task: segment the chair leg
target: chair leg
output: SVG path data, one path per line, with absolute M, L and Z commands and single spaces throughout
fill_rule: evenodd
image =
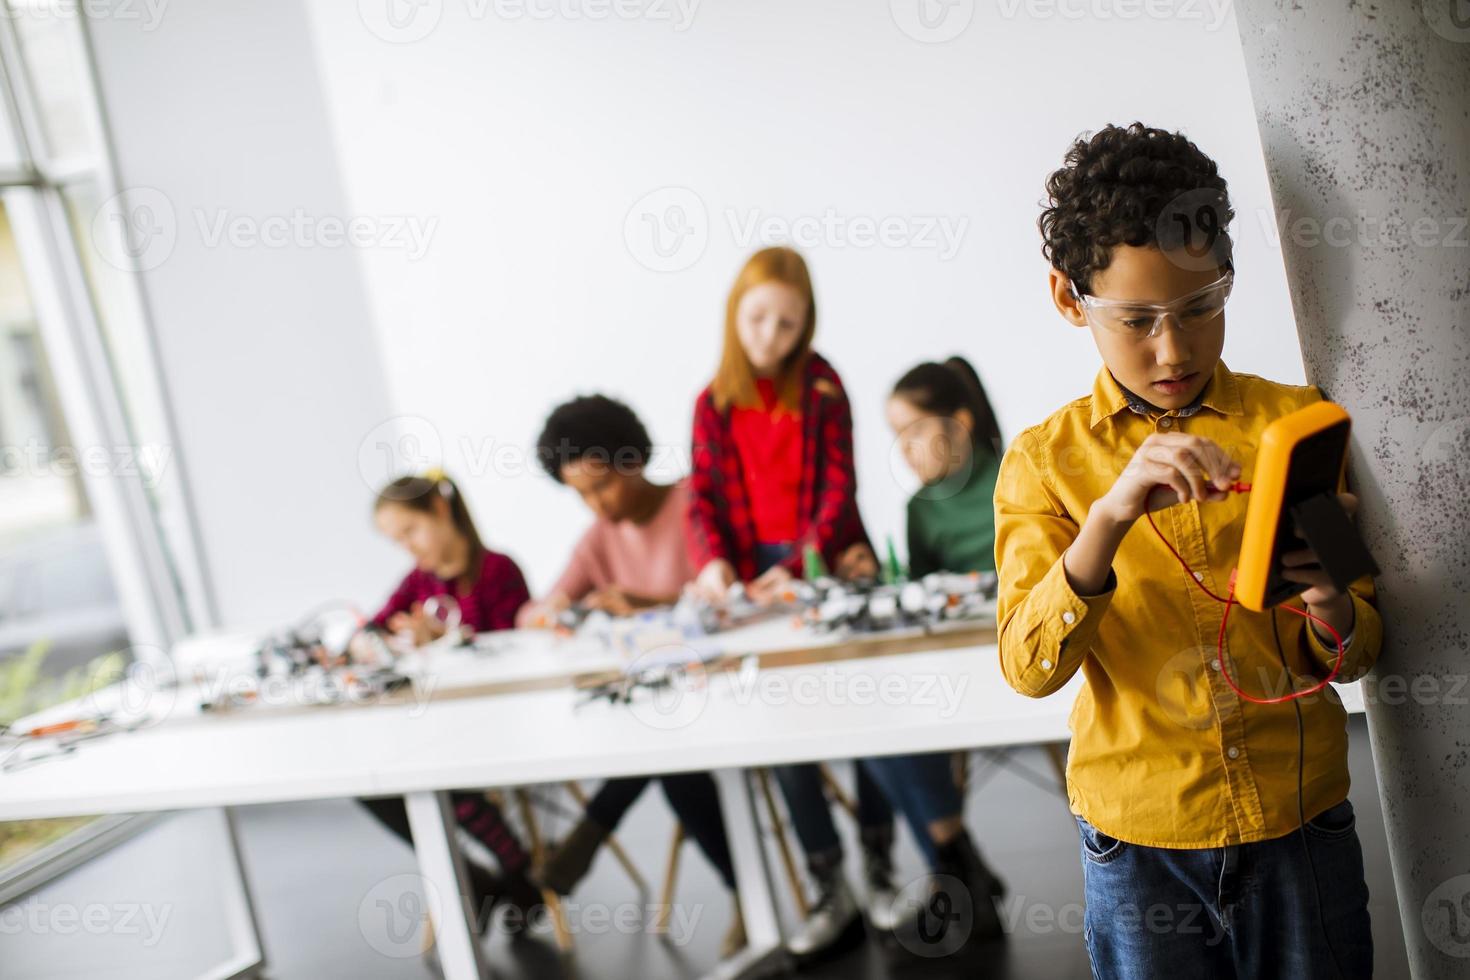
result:
M 819 766 L 823 783 L 828 795 L 840 805 L 855 822 L 859 819 L 856 804 L 837 782 L 825 763 L 819 764 Z M 855 762 L 854 765 L 861 764 Z
M 755 771 L 760 789 L 775 836 L 778 849 L 799 917 L 804 920 L 809 914 L 810 909 L 792 853 L 785 826 L 780 817 L 770 785 L 769 769 L 761 768 Z
M 632 881 L 640 895 L 647 895 L 649 891 L 647 882 L 638 870 L 625 850 L 613 834 L 609 832 L 604 843 Z M 569 782 L 565 784 L 570 794 L 585 811 L 589 803 L 587 795 L 577 782 Z
M 951 758 L 953 779 L 961 799 L 965 798 L 969 783 L 969 769 L 970 757 L 967 751 L 960 750 L 953 753 Z
M 550 915 L 557 947 L 565 954 L 574 950 L 574 941 L 566 919 L 560 896 L 552 889 L 542 887 L 541 894 Z M 529 795 L 523 788 L 517 788 L 514 793 L 526 830 L 533 862 L 538 865 L 545 859 L 544 843 Z
M 677 822 L 672 836 L 654 929 L 656 934 L 663 934 L 667 929 L 674 900 L 682 846 L 687 836 L 682 822 Z

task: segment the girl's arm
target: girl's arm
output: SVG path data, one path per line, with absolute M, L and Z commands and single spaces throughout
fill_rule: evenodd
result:
M 690 478 L 691 501 L 686 526 L 688 547 L 692 565 L 697 572 L 716 559 L 730 560 L 730 550 L 721 527 L 720 465 L 726 437 L 719 415 L 707 391 L 697 401 L 693 425 L 692 448 L 692 468 Z
M 418 591 L 415 579 L 416 573 L 411 571 L 400 583 L 381 609 L 370 619 L 368 626 L 387 630 L 390 618 L 397 614 L 410 612 L 414 603 L 418 600 Z
M 515 628 L 517 611 L 529 600 L 530 596 L 523 574 L 514 561 L 507 556 L 499 555 L 482 573 L 482 581 L 489 592 L 485 608 L 485 624 L 480 631 L 489 631 Z
M 821 468 L 823 491 L 816 503 L 817 509 L 808 527 L 805 538 L 783 564 L 795 574 L 801 574 L 805 544 L 815 544 L 830 567 L 849 545 L 868 542 L 857 506 L 851 407 L 848 398 L 836 379 L 819 376 L 813 383 L 828 389 L 818 403 L 818 427 L 822 438 L 823 456 L 816 465 Z

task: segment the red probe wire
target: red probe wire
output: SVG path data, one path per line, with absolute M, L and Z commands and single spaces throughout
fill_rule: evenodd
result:
M 1302 607 L 1282 606 L 1287 610 L 1323 627 L 1333 636 L 1337 647 L 1337 656 L 1328 676 L 1309 688 L 1273 697 L 1259 697 L 1246 692 L 1239 687 L 1229 671 L 1229 659 L 1225 651 L 1226 627 L 1231 608 L 1238 604 L 1234 598 L 1236 571 L 1231 570 L 1229 595 L 1221 597 L 1204 585 L 1203 575 L 1194 572 L 1187 562 L 1164 536 L 1154 521 L 1151 512 L 1146 510 L 1145 515 L 1155 534 L 1180 564 L 1195 584 L 1209 597 L 1225 605 L 1217 640 L 1217 654 L 1221 667 L 1221 672 L 1230 688 L 1242 699 L 1259 704 L 1272 704 L 1283 703 L 1321 691 L 1338 675 L 1345 653 L 1342 637 L 1332 626 Z M 1244 493 L 1251 489 L 1250 484 L 1236 482 L 1226 489 L 1231 492 Z

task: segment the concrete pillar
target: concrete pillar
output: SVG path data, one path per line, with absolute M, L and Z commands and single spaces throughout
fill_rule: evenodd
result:
M 1268 169 L 1307 377 L 1354 416 L 1352 479 L 1364 502 L 1359 521 L 1382 568 L 1380 596 L 1388 640 L 1379 667 L 1367 681 L 1369 723 L 1411 969 L 1420 980 L 1470 976 L 1470 548 L 1470 86 L 1470 5 L 1462 0 L 1382 0 L 1372 3 L 1237 0 L 1236 14 Z

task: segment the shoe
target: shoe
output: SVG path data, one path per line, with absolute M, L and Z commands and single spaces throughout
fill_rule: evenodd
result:
M 886 830 L 881 833 L 864 828 L 863 832 L 864 858 L 864 875 L 866 890 L 865 912 L 869 925 L 880 932 L 891 933 L 898 925 L 900 918 L 898 906 L 899 894 L 893 880 L 894 870 L 892 859 L 892 834 Z
M 1006 893 L 1006 885 L 994 871 L 985 863 L 968 832 L 962 830 L 955 839 L 937 848 L 937 860 L 935 869 L 936 893 L 931 899 L 931 908 L 944 896 L 945 908 L 958 908 L 968 905 L 974 910 L 970 938 L 985 940 L 1004 936 L 999 906 Z M 952 889 L 964 889 L 964 895 L 948 894 Z
M 588 871 L 598 851 L 608 836 L 608 832 L 589 818 L 583 818 L 564 841 L 546 860 L 540 870 L 539 879 L 543 885 L 561 895 L 569 895 Z
M 860 945 L 865 937 L 863 919 L 855 897 L 842 872 L 840 854 L 822 868 L 813 860 L 811 870 L 819 889 L 819 896 L 801 927 L 788 943 L 787 948 L 799 969 L 827 959 Z
M 741 908 L 737 896 L 732 903 L 732 917 L 731 922 L 721 942 L 720 955 L 721 960 L 728 959 L 736 954 L 747 945 L 747 937 Z

